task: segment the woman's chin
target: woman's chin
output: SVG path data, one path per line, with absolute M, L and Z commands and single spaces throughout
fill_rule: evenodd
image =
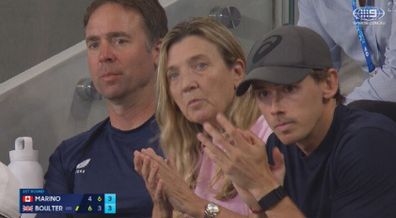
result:
M 215 120 L 216 115 L 215 113 L 211 114 L 205 113 L 197 113 L 192 116 L 191 115 L 191 119 L 189 119 L 189 121 L 194 123 L 203 124 L 206 122 L 211 122 Z

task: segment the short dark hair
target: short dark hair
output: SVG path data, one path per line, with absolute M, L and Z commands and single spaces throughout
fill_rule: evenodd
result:
M 329 75 L 328 70 L 330 69 L 328 68 L 324 69 L 313 70 L 311 73 L 307 74 L 312 77 L 315 81 L 316 82 L 320 82 L 326 79 Z M 345 97 L 341 94 L 340 89 L 340 87 L 339 86 L 335 96 L 332 97 L 335 98 L 337 105 L 343 104 L 345 101 Z
M 88 7 L 84 16 L 84 28 L 86 27 L 93 12 L 101 6 L 107 3 L 113 3 L 118 4 L 122 6 L 127 9 L 135 10 L 140 13 L 143 19 L 145 25 L 144 26 L 146 33 L 149 38 L 149 43 L 152 44 L 160 39 L 164 37 L 168 30 L 167 25 L 167 19 L 166 14 L 164 8 L 160 4 L 158 0 L 94 0 Z

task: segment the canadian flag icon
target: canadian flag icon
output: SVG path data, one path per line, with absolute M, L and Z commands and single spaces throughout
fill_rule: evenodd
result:
M 33 202 L 33 196 L 22 196 L 22 202 L 25 203 Z

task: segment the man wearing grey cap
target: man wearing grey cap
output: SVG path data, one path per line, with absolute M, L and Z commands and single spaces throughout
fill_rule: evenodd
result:
M 224 131 L 220 133 L 208 123 L 204 125 L 205 134 L 198 135 L 199 140 L 205 145 L 204 151 L 212 158 L 232 181 L 246 195 L 245 200 L 254 213 L 259 213 L 271 217 L 388 217 L 396 217 L 396 123 L 382 115 L 359 110 L 350 109 L 342 105 L 343 98 L 339 93 L 337 70 L 332 68 L 331 55 L 325 41 L 316 33 L 305 27 L 286 26 L 274 30 L 266 35 L 254 45 L 248 59 L 248 77 L 237 87 L 237 95 L 242 95 L 251 86 L 255 93 L 258 106 L 274 133 L 269 138 L 265 149 L 262 149 L 262 142 L 250 132 L 237 129 L 221 115 L 216 116 Z M 222 144 L 222 149 L 215 145 Z

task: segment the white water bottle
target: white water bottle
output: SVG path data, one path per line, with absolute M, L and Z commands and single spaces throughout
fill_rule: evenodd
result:
M 31 137 L 18 137 L 15 141 L 15 150 L 9 151 L 10 159 L 10 163 L 8 167 L 12 173 L 13 173 L 20 183 L 20 187 L 25 189 L 36 188 L 43 188 L 44 176 L 43 170 L 41 166 L 38 161 L 39 154 L 38 151 L 33 149 L 33 143 Z M 20 217 L 25 218 L 35 217 L 35 214 L 24 214 Z

